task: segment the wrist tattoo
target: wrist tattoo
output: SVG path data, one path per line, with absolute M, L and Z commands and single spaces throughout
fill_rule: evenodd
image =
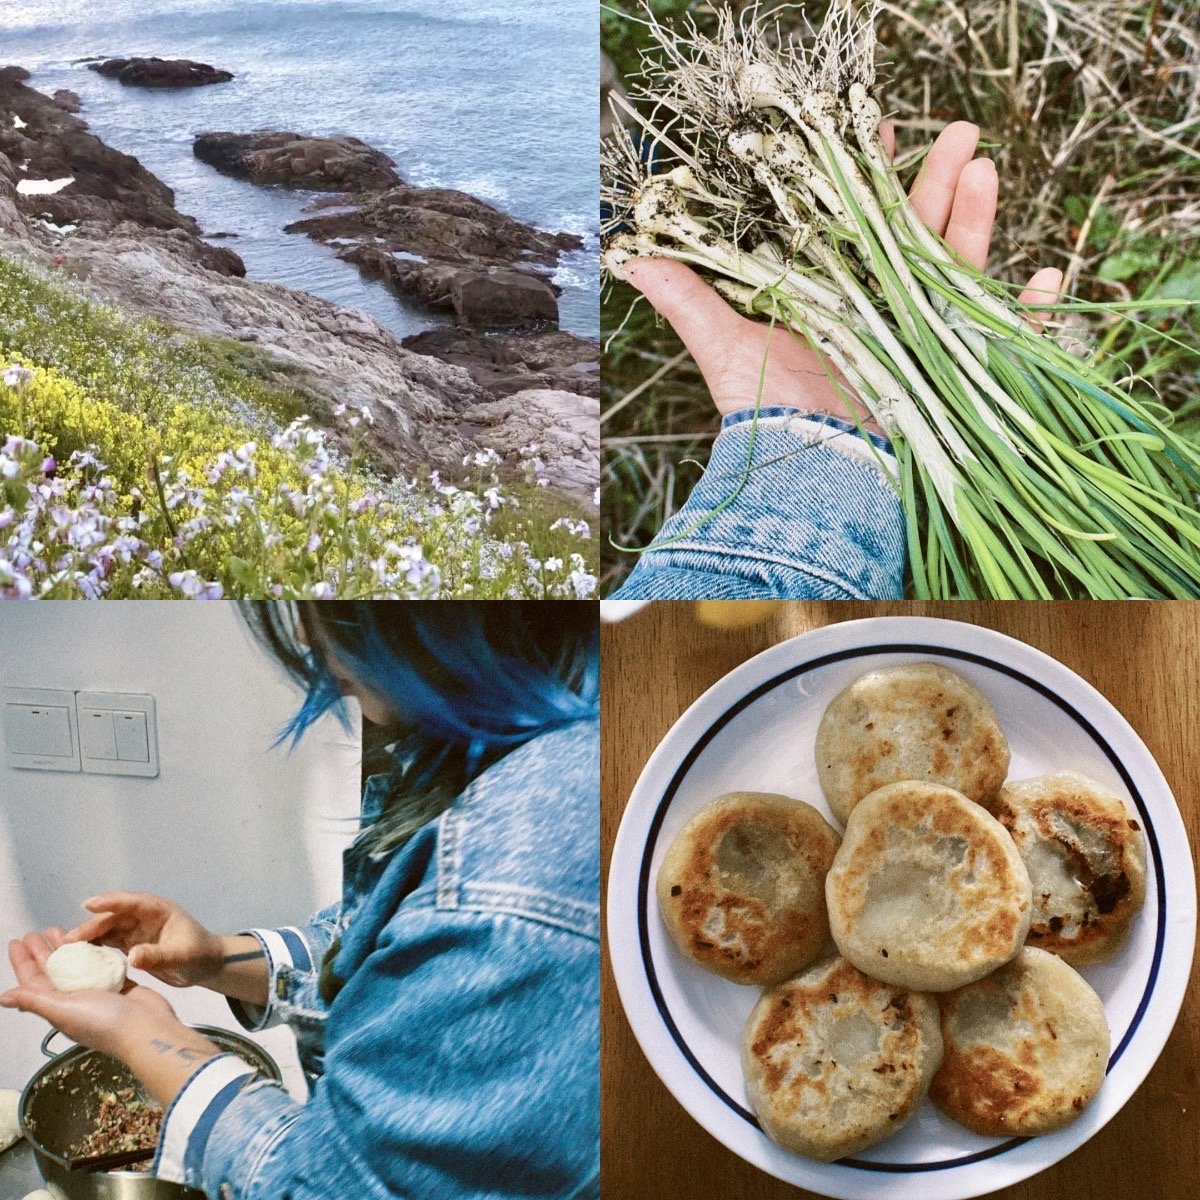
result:
M 182 1061 L 189 1064 L 199 1061 L 202 1056 L 201 1052 L 185 1047 L 177 1047 L 172 1043 L 159 1039 L 152 1039 L 150 1043 L 151 1048 L 160 1053 L 172 1053 Z
M 222 960 L 223 965 L 227 965 L 246 961 L 259 960 L 265 958 L 265 954 L 261 949 L 253 952 L 248 952 L 225 956 Z

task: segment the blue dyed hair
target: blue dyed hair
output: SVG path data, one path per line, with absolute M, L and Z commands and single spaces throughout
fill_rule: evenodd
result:
M 328 602 L 287 603 L 253 602 L 243 608 L 258 637 L 305 690 L 305 700 L 279 737 L 295 743 L 318 718 L 331 710 L 347 720 L 347 709 L 326 656 L 329 652 L 365 686 L 386 698 L 399 719 L 390 727 L 364 729 L 364 750 L 369 765 L 387 771 L 393 779 L 384 814 L 365 835 L 374 851 L 394 848 L 448 805 L 483 770 L 505 754 L 542 733 L 598 714 L 599 700 L 599 636 L 597 606 L 581 602 L 437 601 Z M 297 635 L 302 628 L 307 647 Z

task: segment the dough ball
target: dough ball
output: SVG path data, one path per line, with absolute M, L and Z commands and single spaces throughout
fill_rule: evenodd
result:
M 67 992 L 90 990 L 120 992 L 126 980 L 126 957 L 119 949 L 87 943 L 74 943 L 61 946 L 52 953 L 46 963 L 47 974 L 57 990 Z
M 873 1145 L 897 1131 L 916 1111 L 943 1056 L 936 999 L 875 981 L 839 957 L 816 964 L 801 974 L 765 992 L 753 1012 L 744 1035 L 742 1053 L 749 1098 L 767 1135 L 781 1146 L 819 1161 L 831 1161 Z
M 1103 961 L 1123 945 L 1131 923 L 1145 901 L 1146 853 L 1142 830 L 1123 800 L 1097 783 L 1077 773 L 1065 772 L 1004 785 L 994 814 L 1009 831 L 1029 871 L 1033 888 L 1033 916 L 1028 937 L 1029 944 L 1056 954 L 1075 967 Z
M 0 1152 L 4 1151 L 17 1142 L 22 1137 L 18 1117 L 18 1110 L 20 1095 L 18 1091 L 7 1089 L 0 1089 Z

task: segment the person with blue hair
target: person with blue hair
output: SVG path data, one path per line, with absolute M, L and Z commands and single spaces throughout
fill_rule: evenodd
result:
M 302 926 L 218 936 L 166 898 L 134 893 L 105 894 L 84 902 L 93 915 L 70 932 L 54 927 L 9 943 L 19 986 L 0 997 L 0 1004 L 39 1014 L 78 1042 L 124 1061 L 165 1111 L 151 1173 L 220 1200 L 278 1200 L 599 1197 L 598 938 L 599 638 L 595 606 L 578 603 L 461 602 L 250 604 L 245 610 L 263 643 L 305 689 L 305 700 L 280 737 L 298 740 L 318 717 L 356 696 L 365 719 L 364 753 L 373 773 L 364 788 L 360 833 L 344 855 L 343 898 Z M 96 942 L 125 950 L 130 964 L 173 986 L 201 985 L 223 993 L 242 1024 L 253 1031 L 282 1020 L 293 1029 L 311 1094 L 306 1105 L 178 1020 L 163 994 L 130 982 L 122 992 L 56 992 L 44 969 L 52 950 L 67 942 Z

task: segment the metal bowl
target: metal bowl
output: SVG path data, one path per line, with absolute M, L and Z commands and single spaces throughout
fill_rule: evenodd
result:
M 48 1045 L 58 1031 L 52 1030 L 42 1041 L 42 1052 L 52 1059 L 29 1080 L 21 1095 L 18 1112 L 21 1128 L 32 1147 L 39 1168 L 52 1193 L 74 1200 L 204 1200 L 204 1193 L 136 1171 L 83 1172 L 70 1169 L 71 1152 L 94 1128 L 100 1093 L 132 1087 L 139 1098 L 155 1103 L 125 1065 L 113 1058 L 79 1045 L 55 1056 Z M 256 1044 L 235 1032 L 208 1026 L 195 1026 L 199 1032 L 225 1050 L 237 1054 L 269 1078 L 281 1081 L 280 1071 L 273 1059 Z

